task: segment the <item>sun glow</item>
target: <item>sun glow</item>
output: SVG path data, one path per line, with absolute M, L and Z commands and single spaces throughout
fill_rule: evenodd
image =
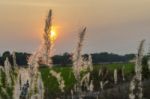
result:
M 56 31 L 54 27 L 52 27 L 50 34 L 50 39 L 52 43 L 56 40 L 57 36 L 57 35 Z

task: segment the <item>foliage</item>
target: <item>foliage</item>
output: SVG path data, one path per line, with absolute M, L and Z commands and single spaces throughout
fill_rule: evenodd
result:
M 145 56 L 142 61 L 143 66 L 142 69 L 143 69 L 142 72 L 142 78 L 144 79 L 148 79 L 150 76 L 150 71 L 148 67 L 148 64 L 149 56 Z
M 118 69 L 123 67 L 122 66 L 126 67 L 125 68 L 125 73 L 126 79 L 129 75 L 133 75 L 134 68 L 134 64 L 130 63 L 116 63 L 112 64 L 96 65 L 95 64 L 93 72 L 91 72 L 91 74 L 90 79 L 93 80 L 94 85 L 98 86 L 94 89 L 97 90 L 99 90 L 100 86 L 99 85 L 99 81 L 104 81 L 108 80 L 111 81 L 107 84 L 108 86 L 106 88 L 112 87 L 113 77 L 113 71 L 116 67 Z M 51 94 L 56 95 L 61 93 L 61 92 L 58 85 L 57 79 L 51 75 L 50 74 L 50 69 L 46 67 L 42 67 L 38 70 L 40 70 L 46 91 L 45 94 Z M 74 85 L 76 82 L 75 78 L 72 71 L 72 68 L 68 66 L 62 67 L 59 66 L 51 68 L 58 72 L 60 72 L 63 78 L 64 78 L 65 84 L 65 91 L 66 93 L 70 93 L 70 91 L 74 86 Z M 103 77 L 101 74 L 99 77 L 99 70 L 102 69 Z
M 18 52 L 14 53 L 16 54 L 16 61 L 19 66 L 23 66 L 27 65 L 28 57 L 31 55 L 27 53 Z M 15 64 L 13 62 L 13 58 L 12 54 L 8 51 L 5 51 L 0 58 L 0 65 L 3 65 L 4 67 L 4 62 L 6 59 L 7 56 L 9 60 L 9 61 L 11 64 L 11 65 Z
M 92 56 L 93 64 L 107 63 L 118 62 L 127 62 L 133 59 L 136 56 L 133 54 L 119 55 L 111 53 L 103 52 L 101 53 L 93 53 Z M 69 64 L 72 64 L 72 54 L 65 52 L 67 53 L 65 53 L 62 55 L 54 55 L 52 58 L 52 59 L 54 65 L 58 65 L 58 64 L 62 66 L 65 66 Z M 16 60 L 18 65 L 20 66 L 24 66 L 28 64 L 27 63 L 28 59 L 31 54 L 27 53 L 19 52 L 15 52 L 16 56 Z M 12 54 L 9 51 L 5 51 L 0 58 L 0 65 L 4 65 L 4 60 L 5 62 L 6 57 L 8 57 L 11 64 L 12 66 L 13 64 Z M 85 59 L 89 57 L 87 56 L 89 55 L 85 54 L 83 56 Z

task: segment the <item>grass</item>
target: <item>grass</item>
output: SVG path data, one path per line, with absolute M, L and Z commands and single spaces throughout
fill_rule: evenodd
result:
M 42 67 L 44 68 L 40 68 L 41 75 L 44 82 L 44 85 L 47 91 L 53 94 L 54 94 L 58 92 L 59 94 L 60 90 L 58 86 L 58 83 L 56 79 L 56 78 L 51 75 L 50 75 L 49 71 L 50 73 L 50 69 L 46 67 Z M 72 67 L 66 67 L 68 66 L 64 67 L 57 66 L 52 68 L 52 69 L 56 71 L 61 73 L 61 75 L 64 79 L 66 87 L 65 85 L 65 92 L 69 92 L 73 87 L 76 81 L 72 71 Z M 94 71 L 95 69 L 98 70 L 102 67 L 104 66 L 112 73 L 113 73 L 114 69 L 121 69 L 123 65 L 124 67 L 125 74 L 126 76 L 131 74 L 134 70 L 134 64 L 130 63 L 112 63 L 112 64 L 96 65 L 94 67 Z
M 124 67 L 124 72 L 126 76 L 127 76 L 134 72 L 134 64 L 132 63 L 112 63 L 110 64 L 105 64 L 99 65 L 95 65 L 94 68 L 98 70 L 102 68 L 102 67 L 106 67 L 111 73 L 113 73 L 115 69 L 122 69 L 123 65 Z
M 115 70 L 113 69 L 122 69 L 123 65 L 124 67 L 125 76 L 126 75 L 128 75 L 134 71 L 134 64 L 132 63 L 111 63 L 113 64 L 109 64 L 105 66 L 112 72 Z
M 43 81 L 44 82 L 45 92 L 48 95 L 57 95 L 61 94 L 61 89 L 60 91 L 59 86 L 57 80 L 57 79 L 50 74 L 50 70 L 52 69 L 56 71 L 56 72 L 60 72 L 65 82 L 65 93 L 70 93 L 70 90 L 74 88 L 74 85 L 76 82 L 72 69 L 72 67 L 70 66 L 66 66 L 62 67 L 60 66 L 56 66 L 54 67 L 50 69 L 51 68 L 46 67 L 42 67 L 38 70 L 40 70 Z M 130 63 L 113 63 L 111 64 L 95 65 L 94 66 L 94 70 L 95 74 L 100 69 L 103 67 L 106 67 L 111 73 L 112 75 L 115 68 L 120 69 L 121 69 L 123 65 L 125 68 L 124 67 L 125 71 L 125 74 L 126 76 L 131 75 L 134 70 L 134 64 Z M 8 96 L 6 94 L 2 92 L 2 88 L 6 88 L 7 93 L 9 97 L 12 97 L 12 92 L 13 88 L 11 87 L 12 88 L 7 87 L 5 81 L 6 81 L 4 72 L 0 72 L 3 74 L 1 74 L 2 78 L 1 77 L 0 93 L 3 99 L 4 97 L 4 99 Z M 13 73 L 11 74 L 15 76 L 14 77 L 17 75 L 14 71 Z M 93 78 L 97 79 L 96 77 Z
M 11 72 L 11 78 L 12 80 L 11 85 L 13 86 L 8 86 L 6 81 L 7 81 L 5 73 L 1 70 L 0 71 L 1 75 L 0 84 L 0 90 L 1 98 L 6 99 L 9 97 L 9 99 L 12 99 L 13 93 L 13 87 L 15 78 L 13 79 L 13 75 L 15 77 L 16 75 L 16 73 L 15 72 Z M 4 89 L 6 90 L 3 90 Z
M 45 67 L 44 68 L 40 68 L 41 75 L 44 82 L 44 85 L 47 90 L 51 93 L 57 92 L 55 93 L 60 92 L 60 90 L 60 88 L 59 90 L 57 79 L 50 74 L 50 71 L 51 69 L 49 69 Z M 75 82 L 75 79 L 73 74 L 72 69 L 71 67 L 53 67 L 55 68 L 51 68 L 57 72 L 60 72 L 62 77 L 64 78 L 65 83 L 66 87 L 65 85 L 65 91 L 67 91 L 71 89 L 71 87 L 72 89 Z

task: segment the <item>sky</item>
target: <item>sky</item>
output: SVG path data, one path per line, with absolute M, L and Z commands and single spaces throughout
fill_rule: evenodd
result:
M 83 26 L 87 26 L 87 30 L 83 47 L 83 53 L 107 52 L 111 52 L 119 54 L 136 53 L 140 42 L 142 39 L 146 39 L 145 50 L 148 51 L 150 44 L 150 15 L 149 11 L 150 7 L 150 0 L 0 0 L 0 53 L 1 53 L 7 50 L 11 51 L 28 52 L 30 53 L 35 51 L 41 43 L 42 39 L 42 35 L 44 32 L 44 24 L 49 9 L 53 9 L 53 24 L 56 28 L 58 35 L 56 42 L 55 40 L 54 53 L 57 54 L 61 54 L 65 52 L 73 52 L 74 48 L 76 47 L 78 38 L 78 34 Z

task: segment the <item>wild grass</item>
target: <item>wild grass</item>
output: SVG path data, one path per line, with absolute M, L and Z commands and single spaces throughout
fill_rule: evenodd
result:
M 76 80 L 73 73 L 72 67 L 68 66 L 64 67 L 56 66 L 52 68 L 51 68 L 46 67 L 40 68 L 41 75 L 44 83 L 45 88 L 48 92 L 53 93 L 54 93 L 54 94 L 58 92 L 59 93 L 60 91 L 58 87 L 59 87 L 58 83 L 56 78 L 51 75 L 50 74 L 50 70 L 52 69 L 56 71 L 61 73 L 61 74 L 64 79 L 66 87 L 65 88 L 65 92 L 69 92 L 73 87 L 76 82 Z M 106 67 L 109 71 L 110 69 L 111 74 L 113 74 L 114 69 L 121 69 L 123 65 L 125 68 L 124 67 L 125 71 L 125 76 L 132 75 L 134 70 L 134 64 L 132 63 L 113 63 L 111 64 L 99 65 L 95 65 L 94 68 L 94 70 L 98 70 L 104 67 Z
M 129 74 L 133 73 L 134 69 L 134 63 L 110 63 L 112 64 L 107 64 L 97 65 L 93 66 L 97 69 L 101 69 L 102 67 L 106 67 L 109 71 L 113 73 L 114 70 L 117 69 L 122 69 L 123 65 L 124 67 L 125 76 L 126 75 L 131 75 Z

